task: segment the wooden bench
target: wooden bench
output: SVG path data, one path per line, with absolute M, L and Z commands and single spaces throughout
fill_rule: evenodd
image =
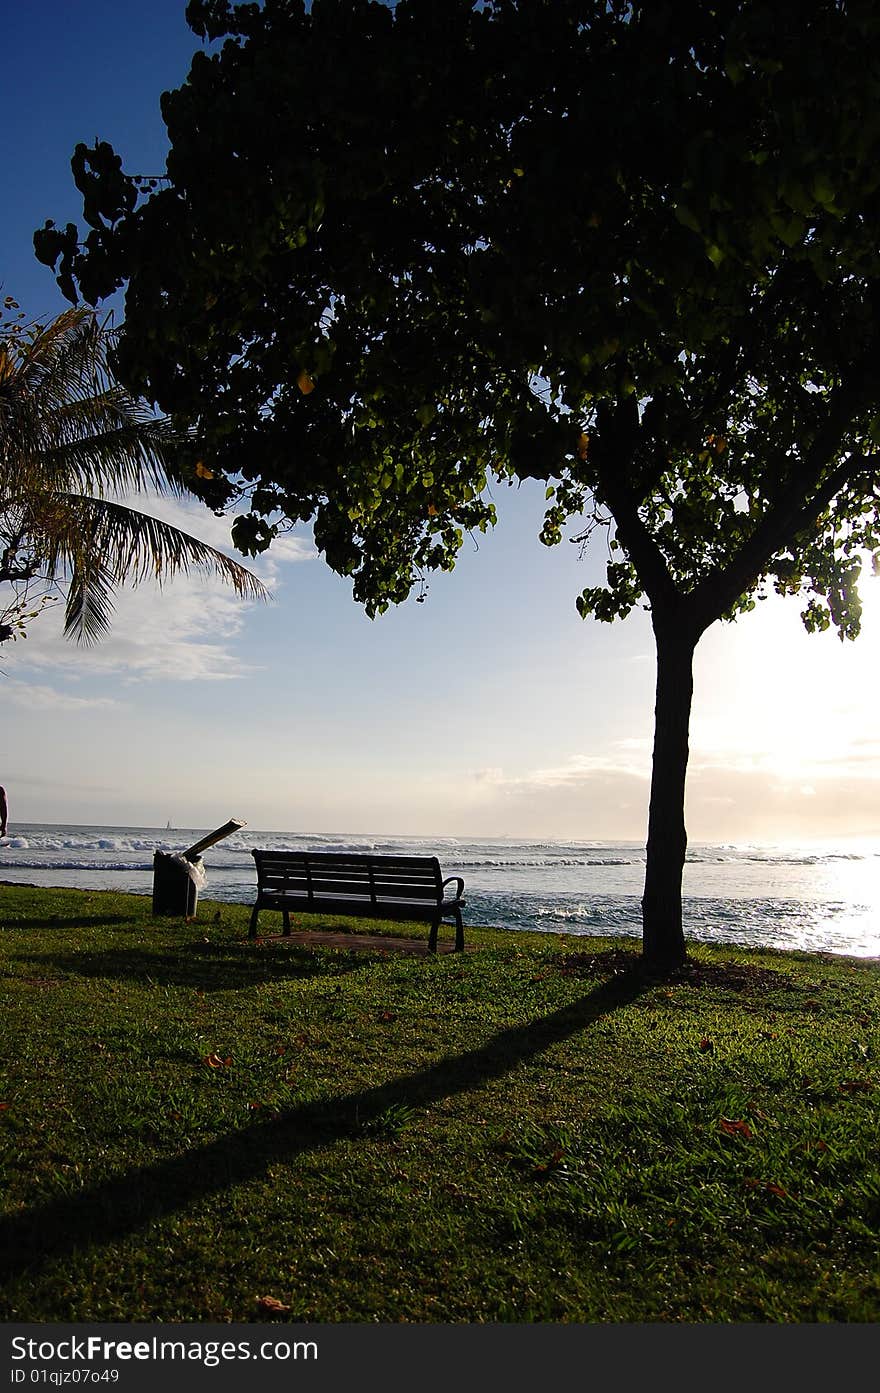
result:
M 285 936 L 291 934 L 290 912 L 313 914 L 329 913 L 377 919 L 427 921 L 430 925 L 428 951 L 436 953 L 439 925 L 444 920 L 454 919 L 456 927 L 455 951 L 465 950 L 462 916 L 464 881 L 459 875 L 443 879 L 437 857 L 396 856 L 298 851 L 273 851 L 253 849 L 257 875 L 257 896 L 250 918 L 249 937 L 256 937 L 258 913 L 263 908 L 282 912 Z M 446 887 L 454 883 L 458 886 L 453 899 L 445 898 Z

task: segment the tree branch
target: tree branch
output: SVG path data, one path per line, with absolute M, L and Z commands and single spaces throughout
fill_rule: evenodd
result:
M 633 396 L 630 404 L 600 410 L 598 444 L 592 453 L 603 501 L 613 515 L 618 536 L 634 566 L 654 611 L 678 605 L 681 596 L 671 576 L 662 552 L 639 515 L 638 508 L 641 498 L 628 479 L 628 465 L 633 457 L 639 429 L 637 402 Z
M 865 468 L 877 468 L 877 456 L 851 454 L 832 471 L 810 497 L 804 495 L 809 489 L 789 487 L 764 517 L 753 534 L 727 566 L 711 573 L 691 592 L 687 602 L 697 613 L 701 632 L 712 622 L 731 609 L 739 598 L 754 586 L 773 555 L 787 545 L 792 545 L 797 537 L 813 525 L 837 494 Z

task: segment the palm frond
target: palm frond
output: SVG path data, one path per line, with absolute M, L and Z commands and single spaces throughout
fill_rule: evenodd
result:
M 109 632 L 114 611 L 113 596 L 116 587 L 114 579 L 100 564 L 92 560 L 87 568 L 77 567 L 72 571 L 65 608 L 64 635 L 84 645 L 96 643 Z
M 82 400 L 102 390 L 109 381 L 106 358 L 109 345 L 93 312 L 81 306 L 64 312 L 47 325 L 41 326 L 33 336 L 24 338 L 19 344 L 19 368 L 22 393 L 40 415 L 72 401 Z
M 183 438 L 111 379 L 106 366 L 106 343 L 89 311 L 68 311 L 32 338 L 13 345 L 0 393 L 0 435 L 3 447 L 0 462 L 0 486 L 4 497 L 13 489 L 32 490 L 39 481 L 49 487 L 74 488 L 103 493 L 150 487 L 162 492 L 181 492 L 170 468 Z
M 133 585 L 148 578 L 161 582 L 178 574 L 187 574 L 193 568 L 212 573 L 227 581 L 241 597 L 253 599 L 266 599 L 268 593 L 262 582 L 247 569 L 223 553 L 173 525 L 131 507 L 111 500 L 81 495 L 62 495 L 61 499 L 76 516 L 81 537 L 86 539 L 88 550 L 100 557 L 106 568 Z
M 270 593 L 254 574 L 225 554 L 171 524 L 114 501 L 78 495 L 59 495 L 52 528 L 42 539 L 46 573 L 55 576 L 66 573 L 72 577 L 65 633 L 86 644 L 106 634 L 113 611 L 112 597 L 117 586 L 153 580 L 160 585 L 176 576 L 200 571 L 220 577 L 244 599 L 267 600 Z
M 174 467 L 187 439 L 114 382 L 106 360 L 114 336 L 89 309 L 66 310 L 51 323 L 0 346 L 0 533 L 14 540 L 16 553 L 27 553 L 47 580 L 69 582 L 65 633 L 89 643 L 106 633 L 113 611 L 113 594 L 118 585 L 152 579 L 158 582 L 196 569 L 218 576 L 245 599 L 269 599 L 268 592 L 253 573 L 223 553 L 178 528 L 117 501 L 114 496 L 133 491 L 185 495 Z
M 142 422 L 104 416 L 103 421 L 96 417 L 89 422 L 90 431 L 58 433 L 54 444 L 42 452 L 41 467 L 46 487 L 98 494 L 151 491 L 160 494 L 184 495 L 185 490 L 169 471 L 170 458 L 180 442 L 165 421 L 152 419 Z

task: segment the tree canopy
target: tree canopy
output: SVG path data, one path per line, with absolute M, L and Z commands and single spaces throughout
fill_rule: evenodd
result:
M 193 432 L 190 482 L 215 507 L 246 491 L 249 501 L 233 535 L 245 553 L 261 550 L 287 521 L 313 519 L 317 544 L 371 614 L 405 598 L 431 569 L 452 567 L 465 534 L 495 522 L 487 481 L 546 480 L 545 542 L 558 543 L 567 524 L 608 537 L 607 584 L 583 590 L 580 612 L 611 620 L 645 603 L 657 634 L 662 686 L 684 681 L 688 701 L 671 760 L 683 800 L 691 651 L 708 624 L 751 607 L 767 588 L 802 596 L 807 626 L 858 633 L 860 552 L 876 549 L 880 410 L 880 16 L 869 0 L 622 2 L 606 0 L 401 0 L 394 8 L 361 0 L 267 0 L 261 5 L 192 0 L 186 12 L 196 35 L 221 46 L 195 55 L 187 82 L 161 99 L 171 146 L 164 180 L 138 183 L 108 144 L 78 145 L 72 162 L 90 232 L 48 225 L 34 236 L 38 257 L 58 269 L 62 290 L 94 302 L 126 283 L 126 319 L 116 359 L 123 380 Z M 669 821 L 657 779 L 668 758 L 656 745 L 652 820 Z M 656 859 L 678 864 L 678 932 L 684 828 Z M 687 672 L 662 674 L 669 644 L 685 652 Z M 667 723 L 658 686 L 658 734 Z

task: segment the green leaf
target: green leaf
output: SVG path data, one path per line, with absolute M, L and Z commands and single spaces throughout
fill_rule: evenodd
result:
M 689 207 L 683 204 L 677 204 L 674 210 L 675 215 L 679 223 L 698 234 L 701 232 L 700 224 L 696 216 Z
M 812 187 L 812 191 L 814 196 L 817 201 L 825 206 L 830 206 L 835 202 L 836 190 L 826 175 L 820 174 L 813 180 Z

